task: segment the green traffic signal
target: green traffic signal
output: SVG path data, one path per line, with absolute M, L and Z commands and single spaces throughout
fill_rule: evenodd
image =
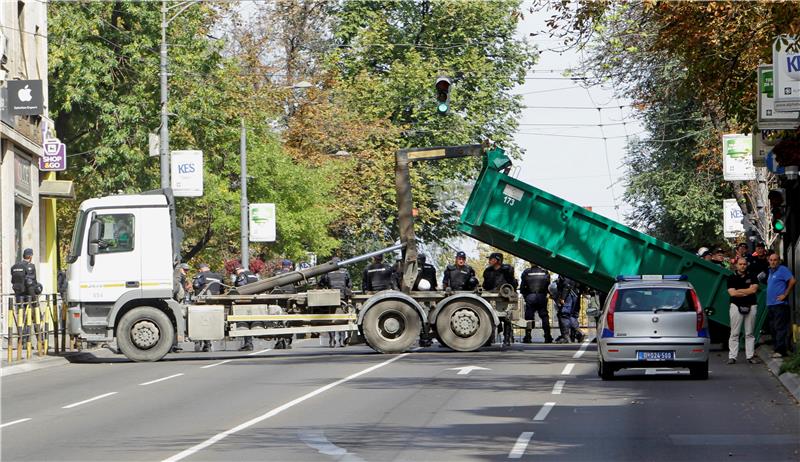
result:
M 440 114 L 444 114 L 448 112 L 449 108 L 448 104 L 446 102 L 442 102 L 437 105 L 437 110 Z
M 449 110 L 449 93 L 452 82 L 450 78 L 445 76 L 438 76 L 435 84 L 437 104 L 436 108 L 439 115 L 445 115 Z
M 783 221 L 784 220 L 777 219 L 773 224 L 774 231 L 779 233 L 784 231 L 785 229 L 785 225 Z

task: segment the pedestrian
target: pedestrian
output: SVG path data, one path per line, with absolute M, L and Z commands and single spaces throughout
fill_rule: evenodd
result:
M 208 264 L 203 263 L 198 266 L 198 272 L 193 279 L 192 285 L 196 296 L 211 295 L 219 295 L 222 290 L 222 286 L 223 276 L 217 272 L 212 272 Z M 210 352 L 212 345 L 210 340 L 195 341 L 195 351 L 202 347 L 203 352 Z
M 503 254 L 496 252 L 490 254 L 488 258 L 490 264 L 485 269 L 483 273 L 483 289 L 487 291 L 498 291 L 505 285 L 509 285 L 516 291 L 518 284 L 517 280 L 514 274 L 513 266 L 503 263 Z M 510 319 L 506 316 L 501 319 L 503 334 L 502 349 L 510 347 L 512 336 L 512 328 Z
M 548 271 L 531 262 L 531 266 L 522 273 L 520 280 L 520 291 L 525 301 L 525 319 L 531 322 L 530 328 L 526 328 L 522 343 L 532 343 L 531 331 L 535 324 L 534 314 L 538 314 L 544 331 L 544 339 L 545 343 L 552 343 L 553 339 L 551 333 L 549 315 L 547 308 L 547 300 L 548 286 L 550 283 L 550 275 Z
M 176 265 L 173 275 L 173 298 L 180 303 L 184 303 L 187 296 L 186 289 L 187 285 L 186 276 L 186 272 L 189 268 L 188 264 L 183 263 Z M 177 336 L 175 336 L 171 352 L 176 353 L 180 352 L 184 349 L 178 345 Z
M 563 276 L 559 276 L 556 286 L 555 292 L 556 296 L 557 316 L 559 321 L 560 335 L 555 341 L 555 343 L 568 343 L 571 341 L 583 342 L 584 335 L 579 329 L 578 316 L 580 309 L 580 288 L 577 282 Z
M 767 253 L 765 245 L 762 241 L 755 244 L 755 250 L 748 258 L 748 270 L 758 277 L 758 281 L 762 282 L 766 281 L 767 274 L 769 270 L 769 266 Z
M 258 276 L 247 270 L 239 263 L 236 266 L 234 270 L 235 275 L 234 284 L 235 287 L 240 287 L 255 282 L 259 280 Z M 254 349 L 253 344 L 253 336 L 245 336 L 243 339 L 243 345 L 240 349 L 240 351 L 251 351 Z M 254 321 L 248 327 L 246 323 L 242 323 L 245 328 L 249 327 L 250 329 L 259 328 L 264 328 L 263 322 L 259 321 Z
M 743 258 L 747 259 L 748 253 L 748 244 L 743 242 L 736 245 L 734 249 L 734 255 L 729 261 L 730 266 L 732 270 L 736 271 L 735 267 L 739 258 Z
M 11 281 L 17 306 L 21 308 L 18 319 L 18 327 L 24 326 L 23 331 L 24 336 L 30 336 L 30 330 L 26 323 L 29 308 L 31 311 L 31 319 L 34 324 L 36 321 L 34 309 L 38 309 L 38 297 L 43 291 L 42 285 L 38 282 L 37 278 L 35 265 L 32 263 L 33 251 L 30 247 L 23 250 L 22 259 L 11 267 Z M 38 335 L 39 329 L 36 325 L 35 330 Z
M 342 302 L 335 310 L 335 314 L 346 314 L 346 310 L 342 306 L 347 304 L 349 299 L 352 295 L 352 285 L 349 272 L 346 268 L 342 267 L 338 269 L 323 275 L 319 278 L 318 286 L 323 289 L 339 289 Z M 338 340 L 339 346 L 344 347 L 347 343 L 347 335 L 345 331 L 340 331 L 336 332 L 329 332 L 329 347 L 334 348 Z M 338 257 L 334 257 L 331 261 L 338 264 L 340 260 Z
M 729 358 L 726 364 L 735 364 L 738 356 L 740 335 L 742 326 L 744 326 L 745 336 L 745 352 L 746 360 L 750 363 L 756 363 L 758 359 L 754 358 L 755 339 L 753 331 L 757 314 L 757 305 L 756 294 L 758 290 L 758 282 L 755 275 L 747 269 L 747 259 L 743 256 L 736 261 L 734 274 L 729 276 L 727 282 L 728 292 L 730 296 L 730 304 L 729 313 L 731 330 L 729 341 Z
M 704 260 L 713 263 L 713 253 L 711 250 L 705 249 L 699 256 Z
M 393 268 L 383 262 L 383 255 L 377 255 L 373 257 L 373 263 L 367 266 L 364 270 L 362 276 L 362 288 L 364 292 L 375 292 L 392 289 L 397 289 L 394 277 L 394 272 Z
M 427 258 L 425 254 L 419 254 L 417 258 L 418 266 L 418 274 L 413 287 L 412 290 L 438 290 L 437 276 L 435 267 L 427 262 Z M 428 283 L 428 289 L 420 289 L 420 282 L 425 279 Z
M 728 268 L 725 252 L 720 248 L 716 248 L 712 253 L 711 262 L 716 264 L 724 268 Z
M 466 254 L 462 251 L 456 251 L 455 263 L 447 266 L 444 272 L 443 279 L 443 288 L 447 291 L 455 291 L 474 290 L 478 283 L 475 271 L 472 267 L 466 264 Z
M 796 283 L 796 279 L 788 268 L 780 264 L 781 260 L 775 252 L 768 257 L 769 271 L 767 286 L 767 300 L 768 320 L 774 336 L 774 350 L 773 357 L 777 358 L 787 355 L 791 350 L 789 326 L 790 322 L 790 313 L 788 301 L 788 297 Z

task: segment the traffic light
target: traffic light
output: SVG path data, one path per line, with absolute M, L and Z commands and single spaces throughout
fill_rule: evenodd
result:
M 772 228 L 775 233 L 781 233 L 785 232 L 786 226 L 785 220 L 786 202 L 786 196 L 785 189 L 779 188 L 768 191 L 768 198 L 770 205 L 772 217 Z
M 449 111 L 449 96 L 450 88 L 452 83 L 451 79 L 445 76 L 438 76 L 435 84 L 437 104 L 437 113 L 443 115 Z

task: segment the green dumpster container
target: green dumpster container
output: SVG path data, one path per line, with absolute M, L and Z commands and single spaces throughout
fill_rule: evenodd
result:
M 691 253 L 628 227 L 509 176 L 504 172 L 511 163 L 502 150 L 496 149 L 484 154 L 482 170 L 461 216 L 459 230 L 483 242 L 602 291 L 608 291 L 618 275 L 660 274 L 685 274 L 697 291 L 701 302 L 712 320 L 725 326 L 729 325 L 729 297 L 727 293 L 726 277 L 732 272 L 719 266 L 705 261 Z

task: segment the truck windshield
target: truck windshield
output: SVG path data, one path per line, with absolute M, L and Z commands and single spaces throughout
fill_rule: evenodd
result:
M 67 262 L 71 264 L 75 262 L 80 254 L 82 243 L 83 231 L 87 214 L 83 211 L 79 211 L 76 218 L 74 226 L 69 255 L 67 257 Z

